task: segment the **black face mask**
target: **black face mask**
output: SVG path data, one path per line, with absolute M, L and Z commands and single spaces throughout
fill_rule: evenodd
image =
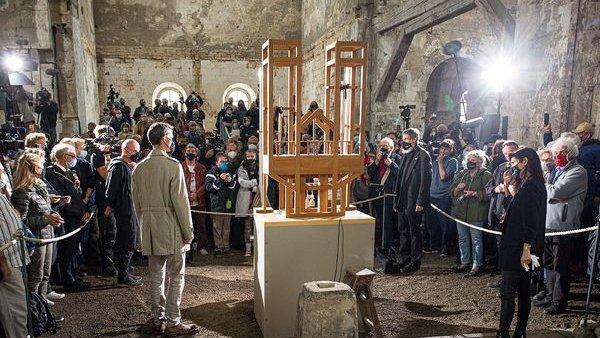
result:
M 471 161 L 467 162 L 467 166 L 466 164 L 467 169 L 471 170 L 476 168 L 477 164 L 474 162 L 469 162 Z
M 185 155 L 186 159 L 190 160 L 191 161 L 195 159 L 196 158 L 196 154 L 194 153 L 186 153 Z
M 412 143 L 406 142 L 403 141 L 402 144 L 402 149 L 407 150 L 408 150 L 413 147 Z
M 514 177 L 518 177 L 520 175 L 520 171 L 522 171 L 516 166 L 515 166 L 511 168 L 511 175 Z
M 140 152 L 136 152 L 134 153 L 129 155 L 129 158 L 134 162 L 138 162 L 141 156 L 141 153 Z
M 255 170 L 256 168 L 256 160 L 249 160 L 247 159 L 243 161 L 243 166 L 248 169 Z

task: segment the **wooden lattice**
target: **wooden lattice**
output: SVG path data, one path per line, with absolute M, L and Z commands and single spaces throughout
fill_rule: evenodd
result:
M 350 207 L 350 183 L 363 172 L 363 156 L 365 145 L 364 132 L 367 79 L 366 75 L 367 61 L 366 43 L 336 41 L 326 47 L 325 74 L 325 101 L 324 110 L 318 109 L 301 114 L 302 70 L 301 43 L 296 40 L 271 40 L 264 42 L 262 49 L 261 118 L 261 167 L 263 180 L 261 190 L 263 209 L 258 211 L 267 212 L 266 201 L 267 179 L 271 177 L 279 183 L 279 205 L 287 217 L 342 216 Z M 281 68 L 288 73 L 288 86 L 286 106 L 275 106 L 275 68 Z M 316 196 L 314 205 L 307 202 L 307 196 Z M 359 135 L 358 147 L 354 143 L 354 135 Z M 312 133 L 305 132 L 312 126 Z

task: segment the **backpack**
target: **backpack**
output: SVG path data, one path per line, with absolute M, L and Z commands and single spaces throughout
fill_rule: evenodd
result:
M 33 331 L 33 335 L 37 337 L 47 332 L 51 334 L 55 334 L 58 330 L 58 326 L 54 316 L 51 312 L 49 307 L 46 301 L 39 294 L 28 291 L 30 296 L 29 301 L 30 302 L 29 313 L 31 320 L 31 324 Z

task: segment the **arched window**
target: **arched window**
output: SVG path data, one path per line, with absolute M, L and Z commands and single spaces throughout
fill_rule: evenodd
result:
M 161 102 L 163 99 L 167 99 L 169 103 L 171 107 L 173 102 L 178 102 L 181 97 L 186 98 L 186 94 L 184 90 L 181 86 L 176 83 L 167 82 L 161 84 L 154 89 L 152 102 L 153 101 L 160 98 Z
M 244 101 L 246 107 L 248 110 L 251 103 L 256 100 L 256 95 L 253 89 L 249 86 L 245 84 L 241 83 L 237 83 L 228 87 L 225 91 L 223 97 L 223 102 L 227 101 L 229 97 L 232 97 L 234 101 L 234 105 L 237 105 L 237 102 L 240 100 Z

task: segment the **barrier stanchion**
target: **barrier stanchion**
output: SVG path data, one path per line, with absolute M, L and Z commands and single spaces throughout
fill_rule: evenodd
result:
M 385 230 L 386 210 L 386 204 L 387 194 L 384 194 L 383 197 L 383 213 L 381 230 L 382 234 L 382 241 L 381 246 L 382 252 L 385 248 Z
M 597 220 L 596 229 L 597 227 L 596 234 L 595 247 L 593 253 L 593 263 L 589 281 L 587 293 L 586 298 L 586 303 L 583 321 L 583 326 L 586 327 L 588 319 L 589 311 L 591 300 L 591 293 L 593 285 L 593 280 L 596 272 L 597 258 L 598 249 L 600 241 L 600 221 Z

